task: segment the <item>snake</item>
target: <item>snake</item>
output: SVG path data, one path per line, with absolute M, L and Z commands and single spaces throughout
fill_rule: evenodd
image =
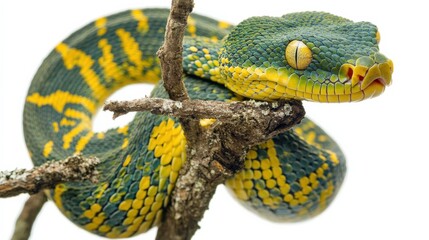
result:
M 92 120 L 108 97 L 123 86 L 139 83 L 149 83 L 155 85 L 150 97 L 169 98 L 162 82 L 160 64 L 155 52 L 162 46 L 169 9 L 135 9 L 99 18 L 73 33 L 55 47 L 42 63 L 30 85 L 24 108 L 24 128 L 25 140 L 33 163 L 37 166 L 49 161 L 60 160 L 72 155 L 95 156 L 101 161 L 96 169 L 101 173 L 97 184 L 89 181 L 62 183 L 45 192 L 63 214 L 75 224 L 92 233 L 109 238 L 123 238 L 138 235 L 160 224 L 181 169 L 186 160 L 186 138 L 178 119 L 139 111 L 128 125 L 98 132 L 92 129 Z M 252 17 L 236 25 L 195 14 L 189 16 L 183 46 L 183 81 L 191 99 L 212 100 L 229 102 L 246 100 L 265 101 L 292 99 L 320 102 L 354 102 L 379 96 L 391 82 L 393 62 L 379 51 L 380 34 L 376 26 L 368 22 L 356 22 L 324 12 L 297 12 L 278 17 Z M 298 126 L 252 148 L 246 154 L 243 169 L 227 180 L 224 184 L 240 203 L 258 215 L 271 220 L 285 222 L 302 220 L 319 214 L 332 202 L 340 187 L 346 172 L 345 157 L 338 144 L 310 119 L 304 118 Z M 208 127 L 216 120 L 200 119 L 201 126 Z

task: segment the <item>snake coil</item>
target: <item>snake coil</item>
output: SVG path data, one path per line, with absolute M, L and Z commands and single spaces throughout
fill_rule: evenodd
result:
M 168 202 L 180 169 L 186 158 L 186 141 L 180 124 L 173 118 L 145 113 L 138 113 L 129 125 L 104 132 L 93 132 L 92 119 L 100 106 L 113 92 L 125 85 L 144 82 L 156 84 L 151 96 L 167 98 L 160 76 L 160 69 L 156 52 L 162 43 L 168 10 L 158 9 L 145 9 L 128 11 L 98 19 L 79 30 L 57 45 L 45 60 L 32 81 L 26 100 L 24 115 L 25 139 L 34 164 L 39 165 L 46 161 L 61 159 L 76 153 L 98 156 L 102 161 L 98 169 L 102 174 L 99 183 L 71 183 L 59 184 L 48 193 L 63 214 L 76 224 L 93 233 L 110 238 L 129 237 L 146 231 L 159 223 L 164 209 Z M 391 81 L 393 63 L 378 51 L 379 32 L 374 25 L 364 22 L 356 23 L 327 13 L 306 12 L 289 14 L 279 17 L 253 17 L 235 26 L 194 14 L 188 19 L 187 36 L 184 40 L 183 63 L 185 85 L 192 99 L 234 101 L 249 98 L 266 101 L 289 98 L 321 102 L 351 102 L 378 96 Z M 262 216 L 281 221 L 294 221 L 318 214 L 326 208 L 338 191 L 345 174 L 345 159 L 337 144 L 311 120 L 305 118 L 299 126 L 251 149 L 247 154 L 244 169 L 225 183 L 240 202 Z

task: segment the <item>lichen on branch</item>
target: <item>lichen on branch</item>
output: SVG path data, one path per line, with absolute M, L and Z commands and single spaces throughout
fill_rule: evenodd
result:
M 56 184 L 64 182 L 81 181 L 88 180 L 93 182 L 97 181 L 98 174 L 96 167 L 100 162 L 96 157 L 83 157 L 80 155 L 75 155 L 64 160 L 58 161 L 51 161 L 29 170 L 19 169 L 11 171 L 4 171 L 0 172 L 0 197 L 11 197 L 23 193 L 27 193 L 34 194 L 46 188 L 53 188 Z

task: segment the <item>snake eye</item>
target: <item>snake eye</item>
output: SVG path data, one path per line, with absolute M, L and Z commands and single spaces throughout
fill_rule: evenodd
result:
M 289 65 L 293 68 L 298 70 L 302 70 L 308 67 L 312 60 L 312 53 L 309 47 L 302 42 L 303 41 L 294 40 L 288 44 L 286 48 L 285 55 L 287 61 Z
M 380 33 L 378 30 L 376 33 L 376 37 L 377 45 L 380 41 Z

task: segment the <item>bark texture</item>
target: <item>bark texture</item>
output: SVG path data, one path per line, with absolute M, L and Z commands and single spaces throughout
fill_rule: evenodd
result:
M 29 170 L 20 169 L 12 171 L 6 171 L 0 172 L 0 197 L 11 197 L 23 193 L 35 194 L 43 189 L 53 188 L 56 184 L 64 182 L 81 181 L 88 180 L 96 182 L 98 174 L 95 168 L 99 161 L 97 158 L 85 158 L 79 155 L 76 155 L 61 161 L 53 161 L 45 163 L 42 165 Z

